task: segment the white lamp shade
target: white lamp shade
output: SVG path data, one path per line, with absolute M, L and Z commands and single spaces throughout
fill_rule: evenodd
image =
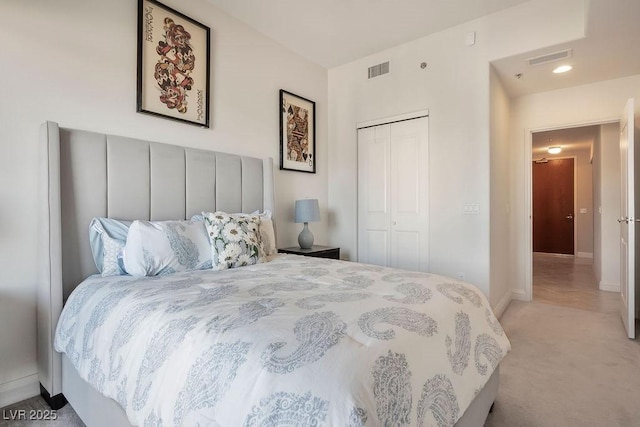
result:
M 295 222 L 298 223 L 312 222 L 316 222 L 320 221 L 319 204 L 317 199 L 306 199 L 302 200 L 297 200 L 295 203 Z

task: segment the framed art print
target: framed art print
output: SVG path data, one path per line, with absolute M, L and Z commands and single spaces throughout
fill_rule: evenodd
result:
M 280 89 L 280 170 L 291 170 L 312 173 L 316 173 L 315 138 L 315 102 Z
M 138 23 L 137 111 L 209 128 L 210 28 L 155 0 L 139 0 Z

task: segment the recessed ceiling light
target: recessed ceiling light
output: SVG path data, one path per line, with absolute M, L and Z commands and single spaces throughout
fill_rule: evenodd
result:
M 551 154 L 559 154 L 562 150 L 563 149 L 559 146 L 548 147 L 548 153 Z
M 560 66 L 553 70 L 553 73 L 559 74 L 560 73 L 568 72 L 568 71 L 572 70 L 572 66 L 568 65 L 562 65 L 564 66 Z

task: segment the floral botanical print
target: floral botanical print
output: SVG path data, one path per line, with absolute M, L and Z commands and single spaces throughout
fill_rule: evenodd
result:
M 212 247 L 213 270 L 222 270 L 256 264 L 264 261 L 265 257 L 261 237 L 259 230 L 260 218 L 256 215 L 232 215 L 222 212 L 209 213 L 203 212 L 202 214 Z
M 158 277 L 92 276 L 76 288 L 63 309 L 55 339 L 55 349 L 64 352 L 84 380 L 123 407 L 131 424 L 157 426 L 452 426 L 458 421 L 511 346 L 482 293 L 473 286 L 443 277 L 346 262 L 289 255 L 276 255 L 271 261 L 223 271 L 193 270 Z M 237 243 L 245 229 L 235 223 L 225 231 L 226 224 L 232 223 L 228 214 L 218 225 L 220 238 Z

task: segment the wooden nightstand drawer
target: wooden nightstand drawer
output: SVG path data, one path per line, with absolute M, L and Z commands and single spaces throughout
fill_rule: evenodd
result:
M 309 249 L 303 249 L 299 247 L 293 247 L 278 249 L 278 253 L 284 253 L 315 257 L 321 258 L 340 259 L 340 247 L 331 247 L 318 245 L 314 245 Z

